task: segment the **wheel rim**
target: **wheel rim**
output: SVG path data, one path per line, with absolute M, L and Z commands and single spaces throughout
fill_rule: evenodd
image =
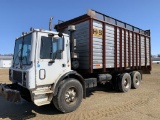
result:
M 129 87 L 129 80 L 126 78 L 124 81 L 124 87 L 128 89 Z
M 67 104 L 72 104 L 76 101 L 77 97 L 77 93 L 75 88 L 73 87 L 72 87 L 68 89 L 65 94 L 65 100 Z
M 139 77 L 137 75 L 135 78 L 135 84 L 138 85 L 140 84 Z

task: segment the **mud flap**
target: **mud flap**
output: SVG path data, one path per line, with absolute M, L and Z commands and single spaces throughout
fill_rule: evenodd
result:
M 12 84 L 6 85 L 8 84 L 0 84 L 0 95 L 4 97 L 7 101 L 15 103 L 21 102 L 21 99 L 20 92 L 12 88 Z

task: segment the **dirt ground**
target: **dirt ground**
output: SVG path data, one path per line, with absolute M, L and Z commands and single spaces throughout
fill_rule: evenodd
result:
M 57 120 L 160 120 L 160 65 L 158 64 L 153 64 L 151 74 L 143 75 L 143 80 L 140 87 L 137 89 L 132 89 L 128 92 L 126 93 L 122 93 L 116 92 L 106 87 L 99 87 L 95 89 L 88 90 L 87 93 L 87 98 L 83 100 L 80 106 L 76 111 L 72 112 L 73 113 L 64 114 L 58 111 L 51 105 L 47 105 L 39 107 L 38 107 L 32 103 L 27 102 L 24 100 L 21 102 L 23 103 L 15 104 L 7 102 L 4 98 L 0 97 L 0 119 L 24 120 L 26 119 L 36 120 L 46 120 L 50 119 Z M 8 76 L 8 69 L 0 69 L 0 83 L 9 83 Z

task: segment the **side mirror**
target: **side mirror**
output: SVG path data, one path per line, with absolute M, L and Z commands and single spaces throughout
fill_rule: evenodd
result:
M 64 49 L 64 38 L 60 38 L 58 41 L 58 52 L 62 52 Z

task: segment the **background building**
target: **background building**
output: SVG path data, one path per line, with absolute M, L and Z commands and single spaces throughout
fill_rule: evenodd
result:
M 0 56 L 0 68 L 7 68 L 11 66 L 12 64 L 12 62 L 13 56 Z
M 156 58 L 153 57 L 152 59 L 152 63 L 155 63 L 160 64 L 160 57 L 154 57 Z

